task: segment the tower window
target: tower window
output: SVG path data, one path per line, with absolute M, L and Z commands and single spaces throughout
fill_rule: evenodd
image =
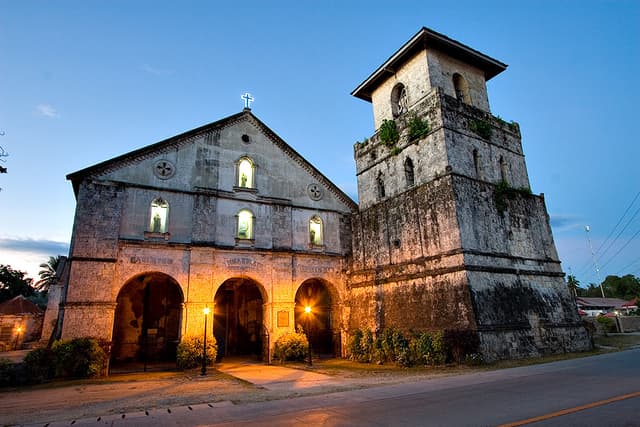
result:
M 384 178 L 382 173 L 379 173 L 376 180 L 377 188 L 378 198 L 381 199 L 385 198 L 385 193 Z
M 167 233 L 167 225 L 168 217 L 169 205 L 163 198 L 158 198 L 153 200 L 151 204 L 150 216 L 149 231 L 156 233 Z
M 254 172 L 255 168 L 252 160 L 247 157 L 244 157 L 239 160 L 237 169 L 238 173 L 237 178 L 237 186 L 241 188 L 254 188 Z
M 253 239 L 253 220 L 254 218 L 252 212 L 248 210 L 241 210 L 237 216 L 238 220 L 237 229 L 237 238 L 242 239 Z
M 391 98 L 392 114 L 394 118 L 395 118 L 408 111 L 408 99 L 407 92 L 405 87 L 402 83 L 398 83 L 393 89 L 391 93 Z
M 319 246 L 323 244 L 323 232 L 322 221 L 320 217 L 315 215 L 309 220 L 309 236 L 310 244 L 313 245 Z
M 411 187 L 414 186 L 415 181 L 414 172 L 414 166 L 412 161 L 409 157 L 405 160 L 404 165 L 404 167 L 406 183 L 407 187 Z
M 453 76 L 453 82 L 456 98 L 460 101 L 469 104 L 471 103 L 468 86 L 466 81 L 462 75 L 455 73 Z

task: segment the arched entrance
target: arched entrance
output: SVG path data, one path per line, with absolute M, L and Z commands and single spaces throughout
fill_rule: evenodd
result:
M 295 324 L 302 326 L 311 343 L 314 353 L 319 354 L 332 355 L 339 354 L 339 337 L 334 337 L 332 302 L 332 298 L 327 285 L 318 279 L 309 279 L 299 287 L 295 297 Z M 311 311 L 309 314 L 305 312 L 305 307 L 310 307 Z
M 132 362 L 143 362 L 146 369 L 147 363 L 175 361 L 177 344 L 180 337 L 180 325 L 182 312 L 183 295 L 180 287 L 174 279 L 164 273 L 145 273 L 130 280 L 123 286 L 118 295 L 114 321 L 113 340 L 111 355 L 112 364 Z
M 264 301 L 260 286 L 254 280 L 243 278 L 233 278 L 225 281 L 219 288 L 215 295 L 215 310 L 214 333 L 218 346 L 218 357 L 231 356 L 241 356 L 254 355 L 261 358 L 263 350 L 262 345 L 263 323 L 263 307 Z

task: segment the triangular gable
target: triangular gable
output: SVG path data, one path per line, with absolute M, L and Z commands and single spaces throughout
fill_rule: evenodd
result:
M 291 158 L 353 211 L 357 210 L 357 204 L 346 194 L 288 144 L 249 110 L 245 109 L 244 111 L 158 142 L 116 157 L 70 174 L 66 178 L 72 182 L 76 197 L 82 180 L 90 176 L 101 175 L 134 163 L 140 160 L 155 156 L 160 152 L 165 151 L 170 148 L 177 148 L 187 144 L 213 131 L 220 130 L 243 120 L 248 120 L 262 132 L 284 153 Z

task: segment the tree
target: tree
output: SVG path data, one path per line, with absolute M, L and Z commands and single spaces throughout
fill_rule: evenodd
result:
M 636 297 L 640 296 L 640 279 L 630 274 L 621 277 L 612 275 L 606 277 L 603 283 L 607 297 L 624 299 L 625 300 L 630 300 Z
M 41 292 L 47 292 L 52 285 L 56 283 L 56 273 L 57 269 L 60 264 L 60 255 L 56 256 L 50 256 L 47 262 L 39 265 L 41 269 L 38 274 L 41 278 L 35 284 L 35 288 Z
M 571 294 L 574 298 L 579 295 L 578 294 L 578 290 L 580 287 L 580 283 L 574 275 L 568 275 L 567 278 L 567 284 Z
M 12 298 L 18 295 L 22 295 L 26 297 L 29 297 L 34 295 L 36 291 L 32 284 L 33 280 L 30 278 L 25 278 L 26 273 L 21 271 L 13 270 L 9 265 L 0 265 L 0 302 L 3 302 Z

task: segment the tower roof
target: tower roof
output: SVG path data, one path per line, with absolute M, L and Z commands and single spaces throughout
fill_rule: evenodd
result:
M 428 48 L 443 52 L 453 57 L 483 70 L 487 81 L 506 69 L 507 65 L 444 35 L 428 28 L 424 27 L 390 57 L 350 94 L 371 103 L 371 94 L 384 80 L 395 74 L 396 70 L 417 53 Z

